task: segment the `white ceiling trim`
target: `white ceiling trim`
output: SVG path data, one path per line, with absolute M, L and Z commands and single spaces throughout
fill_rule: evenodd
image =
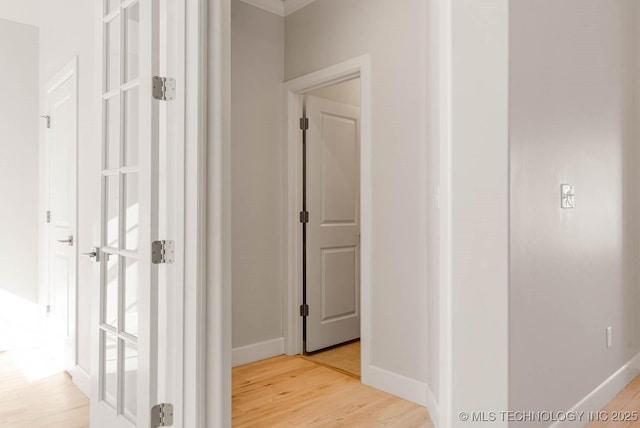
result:
M 316 0 L 240 0 L 251 5 L 267 11 L 284 17 L 299 10 L 315 1 Z
M 284 12 L 285 16 L 286 16 L 295 12 L 314 2 L 316 0 L 284 0 Z
M 284 17 L 285 15 L 285 8 L 283 0 L 241 0 L 246 3 L 264 10 Z

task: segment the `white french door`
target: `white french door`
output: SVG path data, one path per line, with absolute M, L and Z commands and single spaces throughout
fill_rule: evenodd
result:
M 152 79 L 157 70 L 158 46 L 158 6 L 155 0 L 98 0 L 98 47 L 100 51 L 102 140 L 101 203 L 100 283 L 94 293 L 92 333 L 93 350 L 91 408 L 91 427 L 151 427 L 151 407 L 156 404 L 157 388 L 157 292 L 158 272 L 151 259 L 151 242 L 157 239 L 158 213 L 158 102 L 152 98 Z

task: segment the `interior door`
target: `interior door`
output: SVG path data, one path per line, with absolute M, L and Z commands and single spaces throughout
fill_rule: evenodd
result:
M 103 148 L 101 177 L 102 193 L 101 241 L 99 250 L 100 282 L 94 293 L 93 349 L 91 411 L 91 427 L 116 428 L 133 426 L 148 428 L 151 424 L 151 409 L 157 399 L 157 266 L 152 263 L 151 255 L 152 241 L 157 240 L 158 184 L 158 102 L 152 98 L 152 78 L 156 74 L 159 39 L 157 2 L 152 0 L 98 0 L 98 46 L 101 53 L 100 68 L 102 75 L 100 92 Z
M 64 363 L 65 369 L 70 370 L 74 368 L 76 363 L 75 346 L 75 312 L 77 247 L 75 242 L 76 220 L 76 154 L 77 118 L 75 59 L 58 74 L 48 88 L 48 106 L 49 116 L 47 120 L 48 131 L 49 179 L 49 204 L 48 219 L 50 227 L 49 262 L 49 282 L 50 286 L 49 309 L 50 327 L 54 330 L 51 340 L 53 347 L 54 356 Z
M 307 277 L 306 304 L 310 307 L 306 323 L 306 351 L 311 352 L 355 339 L 360 337 L 360 175 L 360 115 L 359 108 L 311 96 L 306 96 L 306 115 L 309 120 L 307 135 L 307 209 L 309 213 L 306 240 L 306 273 Z

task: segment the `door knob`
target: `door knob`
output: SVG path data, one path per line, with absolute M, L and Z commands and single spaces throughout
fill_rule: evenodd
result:
M 85 253 L 80 253 L 83 255 L 87 256 L 93 261 L 99 261 L 99 252 L 98 248 L 94 247 L 92 249 L 91 247 L 91 252 Z
M 66 243 L 70 246 L 73 246 L 73 236 L 67 236 L 69 237 L 65 240 L 59 240 L 56 242 L 62 243 Z

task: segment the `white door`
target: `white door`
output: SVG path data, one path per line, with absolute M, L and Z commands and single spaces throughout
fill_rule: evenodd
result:
M 102 129 L 102 209 L 100 255 L 100 285 L 95 287 L 92 332 L 92 371 L 91 428 L 151 427 L 151 407 L 156 404 L 157 386 L 157 298 L 158 268 L 151 260 L 151 242 L 157 239 L 158 101 L 152 98 L 152 77 L 157 74 L 158 38 L 158 6 L 155 0 L 98 0 L 98 48 L 101 53 L 100 69 L 102 75 L 100 92 Z
M 76 230 L 76 146 L 77 130 L 76 59 L 66 66 L 52 79 L 47 88 L 49 117 L 47 119 L 48 132 L 49 184 L 49 204 L 48 219 L 50 227 L 49 262 L 49 277 L 50 291 L 49 302 L 50 320 L 49 327 L 53 329 L 53 333 L 50 337 L 56 357 L 64 363 L 65 369 L 70 370 L 74 368 L 76 363 L 75 342 L 75 328 L 76 266 L 77 261 Z
M 360 144 L 359 108 L 311 96 L 306 96 L 306 115 L 309 120 L 309 128 L 307 132 L 307 210 L 309 214 L 306 246 L 307 250 L 306 269 L 307 279 L 306 302 L 309 307 L 309 314 L 306 321 L 306 351 L 311 352 L 355 339 L 360 337 L 360 192 L 359 168 Z

